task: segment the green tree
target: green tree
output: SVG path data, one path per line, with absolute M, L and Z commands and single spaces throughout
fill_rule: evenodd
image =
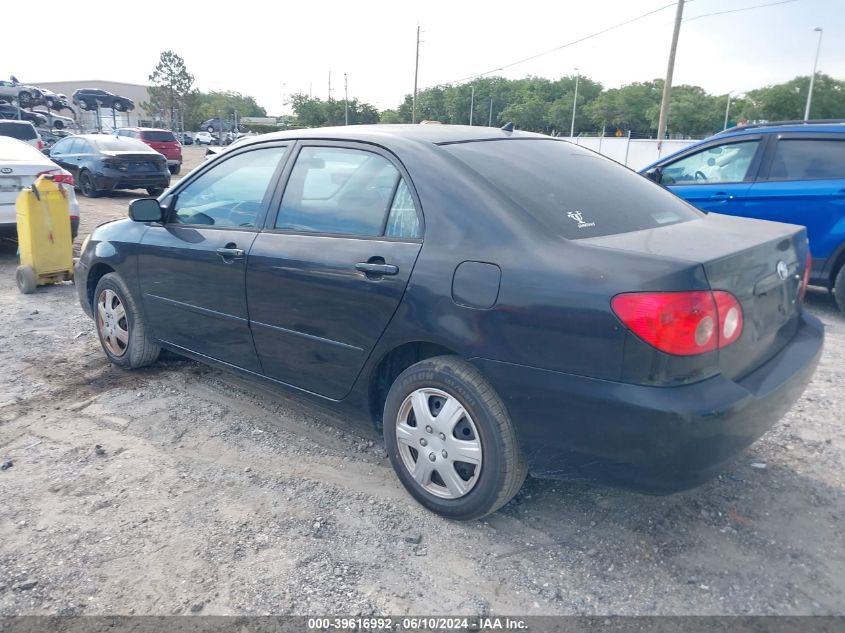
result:
M 765 87 L 750 91 L 745 95 L 749 103 L 743 113 L 749 120 L 765 120 L 770 121 L 803 119 L 810 79 L 809 76 L 801 76 L 784 83 Z M 810 118 L 818 119 L 833 118 L 845 118 L 845 82 L 833 78 L 823 73 L 818 73 L 815 81 Z
M 191 93 L 194 77 L 187 70 L 183 58 L 170 50 L 161 52 L 159 61 L 149 79 L 153 85 L 149 88 L 150 99 L 149 103 L 141 104 L 144 109 L 161 119 L 166 115 L 166 119 L 170 127 L 175 128 L 177 110 L 183 110 L 186 104 L 186 97 Z

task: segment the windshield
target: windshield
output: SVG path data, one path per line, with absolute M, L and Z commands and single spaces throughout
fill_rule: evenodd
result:
M 588 238 L 653 228 L 699 218 L 700 213 L 668 191 L 621 165 L 592 152 L 567 142 L 550 139 L 510 139 L 504 140 L 470 142 L 442 145 L 443 149 L 459 159 L 523 209 L 535 217 L 551 230 L 568 239 Z

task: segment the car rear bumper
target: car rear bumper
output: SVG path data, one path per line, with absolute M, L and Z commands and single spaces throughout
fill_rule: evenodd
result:
M 795 337 L 774 357 L 739 382 L 718 376 L 693 384 L 674 387 L 652 387 L 606 381 L 481 359 L 473 360 L 503 398 L 516 428 L 532 475 L 545 478 L 594 480 L 656 493 L 665 493 L 691 488 L 714 476 L 725 462 L 749 446 L 778 421 L 801 395 L 817 367 L 823 345 L 823 324 L 813 316 L 804 313 Z
M 161 187 L 167 188 L 170 183 L 170 175 L 168 171 L 166 175 L 156 172 L 154 173 L 148 173 L 128 174 L 117 176 L 113 176 L 102 174 L 97 174 L 95 178 L 97 190 L 131 189 Z

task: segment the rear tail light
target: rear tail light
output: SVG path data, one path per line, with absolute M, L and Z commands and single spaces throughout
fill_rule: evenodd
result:
M 73 187 L 75 183 L 73 176 L 71 174 L 59 169 L 57 169 L 39 172 L 36 176 L 36 178 L 43 175 L 50 177 L 55 183 L 68 185 Z
M 805 267 L 798 298 L 799 302 L 803 301 L 809 283 L 812 266 L 812 256 L 809 250 L 808 250 Z
M 37 142 L 37 146 L 38 150 L 42 150 L 44 148 L 44 144 L 43 141 L 39 139 Z
M 686 356 L 706 353 L 729 345 L 737 340 L 742 333 L 743 321 L 742 309 L 738 301 L 731 293 L 723 291 L 685 291 L 681 292 L 642 293 L 625 293 L 615 296 L 611 303 L 613 311 L 628 328 L 647 343 L 669 354 Z

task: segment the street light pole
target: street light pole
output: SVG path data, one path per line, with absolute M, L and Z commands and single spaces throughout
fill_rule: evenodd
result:
M 419 55 L 420 33 L 420 27 L 419 24 L 417 28 L 416 39 L 415 71 L 414 78 L 414 87 L 412 103 L 412 123 L 416 123 L 416 108 L 417 104 L 418 82 Z
M 469 116 L 469 125 L 472 126 L 473 124 L 473 120 L 474 98 L 474 85 L 472 85 L 471 88 L 471 102 Z
M 347 73 L 344 73 L 344 96 L 345 118 L 345 125 L 349 125 L 348 108 L 348 92 Z
M 731 102 L 731 96 L 733 91 L 729 91 L 727 97 L 727 101 L 724 120 L 723 131 L 727 129 L 728 120 L 729 116 L 729 110 Z
M 574 137 L 574 133 L 575 119 L 577 103 L 578 87 L 580 74 L 579 73 L 579 69 L 575 67 L 576 75 L 576 80 L 574 94 L 570 133 L 570 138 Z
M 816 54 L 813 68 L 813 72 L 810 81 L 804 116 L 804 121 L 809 120 L 812 96 L 814 85 L 820 50 L 822 40 L 823 30 L 821 27 L 816 27 L 813 31 L 818 31 L 819 35 Z

